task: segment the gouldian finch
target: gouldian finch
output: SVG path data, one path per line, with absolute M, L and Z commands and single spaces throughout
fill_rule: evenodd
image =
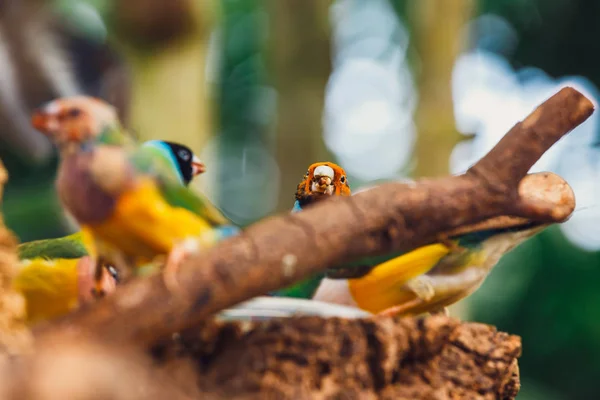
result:
M 422 247 L 378 265 L 363 277 L 348 279 L 323 279 L 313 298 L 316 300 L 354 306 L 370 312 L 391 315 L 416 315 L 421 313 L 445 311 L 446 307 L 469 295 L 479 287 L 490 271 L 506 253 L 545 228 L 547 224 L 530 222 L 499 229 L 490 229 L 451 238 L 447 244 L 439 243 Z
M 130 265 L 138 267 L 154 262 L 158 256 L 167 257 L 165 282 L 169 287 L 176 284 L 173 273 L 184 257 L 189 254 L 212 245 L 221 239 L 238 233 L 239 229 L 232 224 L 205 198 L 180 184 L 170 165 L 170 161 L 156 157 L 155 151 L 149 147 L 137 146 L 125 135 L 111 106 L 99 100 L 82 97 L 55 100 L 35 112 L 32 118 L 33 125 L 57 144 L 60 150 L 61 158 L 57 179 L 57 189 L 62 203 L 83 229 L 88 229 L 91 233 L 98 251 L 100 261 L 107 260 L 112 264 L 125 269 Z
M 92 300 L 91 293 L 93 286 L 95 250 L 91 233 L 85 230 L 61 238 L 40 240 L 21 244 L 18 249 L 20 261 L 18 272 L 13 282 L 15 288 L 25 296 L 28 320 L 32 323 L 53 318 L 67 313 L 84 303 Z M 192 179 L 205 171 L 205 167 L 187 146 L 176 143 L 157 140 L 144 142 L 143 147 L 156 150 L 156 156 L 168 158 L 182 185 L 187 186 Z M 103 292 L 108 293 L 114 290 L 119 280 L 116 268 L 105 263 L 100 282 Z
M 298 185 L 295 195 L 295 201 L 292 212 L 298 212 L 321 200 L 325 199 L 329 196 L 350 196 L 351 192 L 346 173 L 343 168 L 338 165 L 331 162 L 319 162 L 311 164 L 307 171 Z M 310 298 L 317 288 L 325 274 L 321 273 L 301 281 L 289 287 L 272 292 L 271 294 L 276 296 L 302 298 Z
M 407 253 L 399 252 L 363 258 L 336 267 L 273 293 L 278 296 L 306 298 L 356 306 L 373 313 L 385 311 L 404 313 L 417 313 L 427 310 L 437 311 L 469 294 L 478 287 L 489 271 L 498 261 L 502 255 L 544 227 L 543 225 L 524 225 L 499 230 L 483 231 L 450 239 L 445 242 L 424 246 Z M 349 196 L 351 192 L 346 174 L 343 168 L 331 163 L 314 163 L 309 169 L 298 186 L 293 212 L 297 212 L 328 195 Z

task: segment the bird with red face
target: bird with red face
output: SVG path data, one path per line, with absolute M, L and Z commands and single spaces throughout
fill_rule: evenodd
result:
M 295 195 L 295 201 L 292 212 L 299 212 L 315 203 L 333 196 L 351 196 L 351 190 L 348 182 L 348 178 L 344 169 L 338 165 L 331 162 L 317 162 L 310 165 L 307 171 L 298 185 Z M 318 274 L 313 277 L 308 278 L 291 286 L 271 293 L 272 295 L 284 297 L 306 298 L 310 298 L 317 288 L 325 274 Z
M 292 212 L 300 211 L 311 204 L 320 200 L 327 198 L 327 196 L 350 196 L 351 192 L 346 173 L 344 169 L 338 165 L 331 162 L 318 162 L 309 166 L 308 170 L 297 187 L 294 206 Z

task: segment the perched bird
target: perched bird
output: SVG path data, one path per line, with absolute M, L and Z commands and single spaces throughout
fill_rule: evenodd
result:
M 25 296 L 28 320 L 32 323 L 62 315 L 93 299 L 90 295 L 94 285 L 95 249 L 91 232 L 84 230 L 61 238 L 40 240 L 21 244 L 18 249 L 20 261 L 18 272 L 13 282 L 15 288 Z M 181 184 L 187 186 L 192 179 L 205 171 L 205 167 L 187 146 L 167 141 L 154 140 L 146 142 L 141 146 L 156 152 L 155 156 L 168 159 L 180 180 Z M 104 293 L 112 292 L 119 281 L 118 273 L 115 267 L 104 263 L 100 280 L 100 285 Z
M 419 248 L 376 266 L 362 277 L 347 279 L 334 279 L 324 278 L 313 297 L 316 300 L 354 306 L 373 313 L 380 313 L 388 315 L 415 315 L 427 312 L 447 312 L 446 307 L 469 295 L 478 288 L 503 255 L 545 228 L 547 224 L 529 222 L 498 229 L 488 229 L 450 238 L 447 244 L 437 243 Z
M 338 165 L 330 162 L 319 162 L 311 164 L 307 171 L 298 185 L 295 195 L 295 201 L 292 212 L 298 212 L 321 200 L 325 199 L 329 196 L 351 196 L 351 191 L 346 173 L 344 169 Z M 270 293 L 276 296 L 302 298 L 310 298 L 320 283 L 325 274 L 320 273 L 290 286 Z
M 358 259 L 316 275 L 273 293 L 278 296 L 305 298 L 354 306 L 373 313 L 417 314 L 425 311 L 436 312 L 468 295 L 477 289 L 489 272 L 504 254 L 545 227 L 541 224 L 519 222 L 523 225 L 514 225 L 496 229 L 489 229 L 451 238 L 445 241 L 421 247 L 409 252 L 399 252 Z M 316 163 L 311 166 L 298 186 L 293 212 L 297 212 L 328 195 L 351 195 L 346 174 L 342 168 L 332 163 Z
M 232 224 L 205 198 L 180 184 L 169 160 L 155 157 L 155 149 L 137 145 L 123 132 L 113 107 L 99 100 L 81 97 L 56 100 L 37 110 L 32 117 L 33 126 L 52 139 L 60 148 L 61 158 L 57 179 L 57 189 L 62 203 L 84 229 L 89 229 L 99 253 L 99 261 L 107 260 L 121 271 L 132 265 L 138 267 L 154 262 L 158 256 L 168 257 L 165 268 L 166 285 L 176 285 L 173 273 L 184 257 L 224 238 L 238 233 L 239 229 Z

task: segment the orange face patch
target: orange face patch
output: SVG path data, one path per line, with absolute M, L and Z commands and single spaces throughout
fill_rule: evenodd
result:
M 60 98 L 49 103 L 34 112 L 32 118 L 32 123 L 34 127 L 46 135 L 52 138 L 59 143 L 64 142 L 82 142 L 94 137 L 99 134 L 104 126 L 109 126 L 118 122 L 116 112 L 112 106 L 95 98 L 83 96 L 73 96 L 75 97 Z
M 315 170 L 320 166 L 326 166 L 331 168 L 334 172 L 334 176 L 332 180 L 332 184 L 334 187 L 333 195 L 338 196 L 351 196 L 351 191 L 348 183 L 348 179 L 344 169 L 338 165 L 331 162 L 317 162 L 310 165 L 308 171 L 304 176 L 301 184 L 304 191 L 307 194 L 311 193 L 311 185 L 315 177 L 314 174 Z

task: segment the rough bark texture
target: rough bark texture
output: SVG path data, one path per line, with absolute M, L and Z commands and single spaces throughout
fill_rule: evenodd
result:
M 250 324 L 243 329 L 235 323 L 220 324 L 210 323 L 201 329 L 183 333 L 176 346 L 171 344 L 156 351 L 162 363 L 173 363 L 175 359 L 180 367 L 191 357 L 199 375 L 198 383 L 203 392 L 221 398 L 330 399 L 513 399 L 519 390 L 517 359 L 521 353 L 521 338 L 496 331 L 493 327 L 474 323 L 463 323 L 451 318 L 437 316 L 425 319 L 411 318 L 394 320 L 386 318 L 369 320 L 323 319 L 315 317 L 305 317 Z
M 0 213 L 0 354 L 18 354 L 28 350 L 31 344 L 31 334 L 25 323 L 25 315 L 26 311 L 23 297 L 12 289 L 11 285 L 17 263 L 17 258 L 16 251 L 17 241 L 13 234 L 4 226 L 2 216 Z M 0 162 L 0 205 L 2 200 L 3 188 L 8 176 L 1 161 Z
M 78 312 L 62 321 L 64 326 L 78 325 L 78 332 L 94 332 L 107 339 L 149 344 L 200 321 L 215 312 L 271 290 L 286 286 L 308 275 L 339 264 L 342 260 L 399 249 L 408 249 L 434 241 L 440 233 L 502 215 L 512 215 L 549 221 L 563 221 L 573 212 L 573 204 L 556 204 L 551 201 L 519 196 L 519 182 L 543 153 L 568 132 L 588 118 L 593 111 L 593 104 L 575 89 L 565 88 L 544 103 L 522 122 L 514 126 L 493 150 L 463 175 L 406 184 L 391 183 L 349 198 L 332 198 L 303 212 L 266 219 L 252 226 L 239 236 L 223 242 L 212 249 L 184 263 L 178 272 L 179 291 L 168 291 L 160 275 L 132 282 L 92 308 Z M 62 329 L 59 323 L 50 329 Z
M 247 323 L 209 321 L 199 328 L 191 329 L 153 348 L 153 362 L 133 347 L 112 346 L 80 338 L 74 341 L 62 335 L 47 338 L 37 343 L 37 354 L 22 358 L 20 362 L 0 365 L 0 397 L 7 400 L 28 399 L 194 399 L 412 399 L 514 399 L 520 387 L 517 360 L 521 353 L 521 338 L 496 331 L 493 327 L 475 323 L 462 323 L 447 316 L 423 318 L 352 320 L 333 318 L 302 317 Z

